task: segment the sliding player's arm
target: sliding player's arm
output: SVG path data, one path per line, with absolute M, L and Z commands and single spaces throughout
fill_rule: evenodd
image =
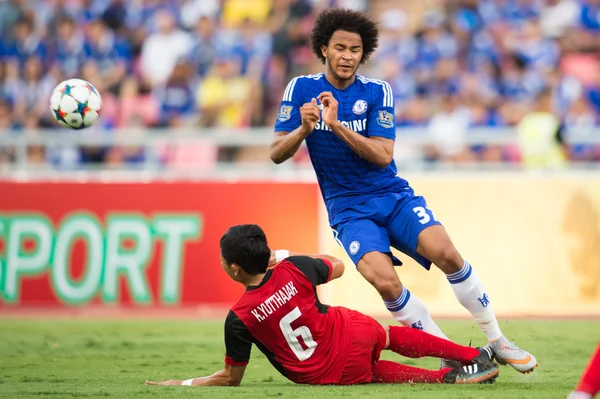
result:
M 160 382 L 146 381 L 147 385 L 194 386 L 239 386 L 243 377 L 247 365 L 239 366 L 232 366 L 226 363 L 225 364 L 224 369 L 209 376 L 193 378 L 186 380 L 168 380 Z
M 344 141 L 353 151 L 363 159 L 384 169 L 392 162 L 395 137 L 395 122 L 393 98 L 391 89 L 387 83 L 383 83 L 377 86 L 378 92 L 374 95 L 375 99 L 369 107 L 369 112 L 367 116 L 367 126 L 368 138 L 342 125 L 338 119 L 338 102 L 331 92 L 323 92 L 318 97 L 319 101 L 323 104 L 322 119 L 340 139 Z
M 330 267 L 330 276 L 325 282 L 339 278 L 343 275 L 345 268 L 344 263 L 339 259 L 330 255 L 322 254 L 310 254 L 291 252 L 287 250 L 277 250 L 271 252 L 271 257 L 269 261 L 269 268 L 272 268 L 285 259 L 292 257 L 308 257 L 313 259 L 325 261 L 327 267 Z
M 341 277 L 344 271 L 344 263 L 340 260 L 332 256 L 320 254 L 318 255 L 311 255 L 290 253 L 290 256 L 285 259 L 294 265 L 305 274 L 314 286 L 320 285 Z
M 146 385 L 172 385 L 195 386 L 239 386 L 244 375 L 250 356 L 253 338 L 249 331 L 243 323 L 231 309 L 225 321 L 225 342 L 226 352 L 224 369 L 209 376 L 189 379 L 187 380 L 169 380 L 161 382 L 146 381 Z

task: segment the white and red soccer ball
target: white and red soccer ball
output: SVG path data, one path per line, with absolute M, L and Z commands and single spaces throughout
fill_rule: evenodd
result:
M 52 92 L 50 99 L 50 106 L 51 112 L 55 120 L 62 126 L 72 129 L 81 129 L 89 127 L 97 121 L 102 108 L 102 100 L 100 95 L 96 88 L 88 82 L 80 79 L 69 79 L 58 84 Z

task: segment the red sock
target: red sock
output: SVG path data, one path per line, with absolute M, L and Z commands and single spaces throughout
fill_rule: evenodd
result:
M 576 389 L 578 391 L 589 393 L 593 397 L 596 393 L 600 392 L 600 344 L 599 344 L 587 367 L 582 376 Z
M 375 383 L 443 383 L 443 376 L 452 369 L 447 368 L 439 370 L 429 370 L 405 365 L 390 361 L 380 360 L 375 364 L 372 382 Z
M 390 342 L 389 349 L 403 356 L 413 358 L 418 358 L 427 356 L 459 361 L 462 363 L 469 363 L 480 353 L 476 348 L 462 346 L 445 339 L 437 337 L 420 330 L 407 327 L 395 326 L 389 326 L 389 332 Z

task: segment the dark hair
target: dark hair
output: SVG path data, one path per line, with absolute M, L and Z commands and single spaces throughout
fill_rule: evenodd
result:
M 360 34 L 363 48 L 363 55 L 360 63 L 363 64 L 370 56 L 377 47 L 378 43 L 378 31 L 377 24 L 364 14 L 356 11 L 338 8 L 333 8 L 324 10 L 319 14 L 312 31 L 310 38 L 311 47 L 314 54 L 320 59 L 322 63 L 325 63 L 325 58 L 322 53 L 321 46 L 328 46 L 330 40 L 335 31 L 343 31 Z
M 230 227 L 223 235 L 220 240 L 221 255 L 229 266 L 234 263 L 238 265 L 247 273 L 251 275 L 255 275 L 265 273 L 267 269 L 271 254 L 264 231 L 257 224 L 244 224 Z

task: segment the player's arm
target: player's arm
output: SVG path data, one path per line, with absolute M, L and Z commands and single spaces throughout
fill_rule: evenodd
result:
M 231 309 L 225 321 L 225 345 L 226 349 L 225 364 L 224 369 L 209 376 L 189 379 L 187 380 L 169 380 L 161 382 L 146 381 L 146 385 L 172 385 L 195 386 L 239 386 L 241 382 L 248 363 L 249 362 L 253 338 L 249 331 L 243 323 Z
M 275 250 L 277 251 L 272 251 L 269 263 L 269 267 L 273 267 L 285 259 L 292 257 L 306 257 L 321 261 L 329 269 L 322 275 L 327 275 L 326 280 L 322 283 L 336 279 L 343 275 L 345 268 L 343 261 L 330 255 L 322 254 L 308 254 L 291 252 L 287 250 Z M 317 267 L 322 267 L 322 265 L 317 265 Z
M 393 105 L 393 100 L 387 98 L 392 94 L 388 84 L 384 90 L 382 87 L 382 93 L 374 103 L 381 105 L 373 107 L 368 116 L 368 127 L 369 137 L 365 137 L 342 125 L 338 118 L 338 103 L 331 92 L 323 92 L 318 97 L 319 101 L 323 104 L 322 119 L 340 139 L 341 139 L 358 155 L 363 159 L 382 168 L 386 167 L 393 161 L 393 155 L 395 135 L 395 127 Z
M 165 385 L 194 386 L 239 386 L 242 380 L 247 365 L 239 366 L 232 366 L 226 363 L 225 364 L 224 369 L 209 376 L 194 378 L 186 380 L 168 380 L 160 382 L 146 381 L 146 385 Z
M 380 167 L 385 169 L 393 160 L 394 140 L 380 137 L 365 137 L 344 126 L 338 120 L 331 125 L 326 122 L 335 134 L 340 138 L 357 154 L 363 159 Z
M 298 150 L 303 141 L 312 131 L 308 131 L 302 125 L 291 132 L 276 132 L 270 147 L 270 159 L 276 164 L 280 164 L 293 156 Z
M 313 286 L 317 286 L 338 278 L 344 273 L 344 265 L 342 261 L 334 257 L 327 255 L 311 255 L 290 253 L 291 256 L 287 257 L 285 260 L 295 266 L 306 276 Z
M 298 150 L 304 139 L 313 131 L 316 124 L 320 118 L 320 110 L 314 97 L 310 102 L 304 104 L 300 94 L 302 82 L 301 84 L 298 78 L 294 78 L 288 85 L 284 93 L 275 125 L 275 134 L 272 141 L 270 149 L 270 157 L 274 163 L 279 164 L 292 157 Z

